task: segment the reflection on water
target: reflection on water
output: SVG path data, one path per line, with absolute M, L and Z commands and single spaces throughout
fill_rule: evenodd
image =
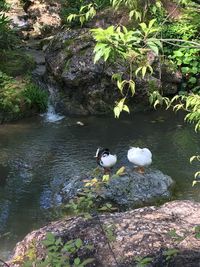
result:
M 176 180 L 176 194 L 173 198 L 184 199 L 192 199 L 200 201 L 199 187 L 192 188 L 193 173 L 197 170 L 198 166 L 194 164 L 189 164 L 189 157 L 200 151 L 199 135 L 196 134 L 191 126 L 183 124 L 183 116 L 179 113 L 177 117 L 172 113 L 151 111 L 147 113 L 133 115 L 116 120 L 112 118 L 97 117 L 79 118 L 67 118 L 54 123 L 45 123 L 42 118 L 24 120 L 20 122 L 0 127 L 0 240 L 0 257 L 5 258 L 7 253 L 12 247 L 16 241 L 21 239 L 27 232 L 44 224 L 47 209 L 53 205 L 60 205 L 62 198 L 56 193 L 64 181 L 72 181 L 74 177 L 80 173 L 86 172 L 95 167 L 94 155 L 98 146 L 105 146 L 110 148 L 112 152 L 118 154 L 118 168 L 123 164 L 127 164 L 126 154 L 129 146 L 147 146 L 153 151 L 153 167 L 161 170 Z M 77 119 L 83 121 L 86 126 L 82 127 L 76 124 Z

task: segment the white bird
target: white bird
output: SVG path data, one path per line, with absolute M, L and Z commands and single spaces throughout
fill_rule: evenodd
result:
M 110 172 L 110 168 L 111 168 L 115 165 L 117 161 L 117 157 L 116 155 L 112 155 L 109 150 L 109 149 L 105 148 L 107 149 L 102 148 L 98 148 L 96 152 L 95 158 L 96 156 L 97 160 L 97 164 L 104 168 L 104 172 L 107 173 L 105 172 Z
M 149 166 L 152 162 L 152 155 L 151 151 L 147 148 L 131 147 L 128 151 L 127 156 L 128 160 L 132 163 L 134 164 L 137 169 L 138 172 L 143 174 L 144 172 L 144 167 Z

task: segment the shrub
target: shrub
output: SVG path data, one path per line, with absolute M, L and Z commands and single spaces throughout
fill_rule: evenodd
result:
M 15 79 L 9 76 L 2 72 L 0 72 L 0 111 L 4 113 L 12 114 L 12 117 L 20 116 L 31 110 L 37 112 L 45 111 L 47 107 L 48 100 L 48 96 L 47 92 L 41 90 L 27 78 L 25 79 Z

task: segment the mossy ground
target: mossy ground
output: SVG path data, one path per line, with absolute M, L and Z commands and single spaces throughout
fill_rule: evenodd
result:
M 32 82 L 30 76 L 32 71 L 36 66 L 35 60 L 22 49 L 17 49 L 13 50 L 9 49 L 1 51 L 0 56 L 1 63 L 0 68 L 0 123 L 12 121 L 20 119 L 24 117 L 32 116 L 37 113 L 45 111 L 47 107 L 48 98 L 48 94 L 42 90 Z
M 32 57 L 24 52 L 23 50 L 7 50 L 2 52 L 1 51 L 0 58 L 1 63 L 0 66 L 0 70 L 10 76 L 14 77 L 26 74 L 32 71 L 35 67 L 35 63 Z
M 9 76 L 4 73 L 0 72 L 0 123 L 16 120 L 25 117 L 32 115 L 36 113 L 42 112 L 46 110 L 48 101 L 48 96 L 47 92 L 43 91 L 33 83 L 29 77 L 20 77 L 14 78 Z

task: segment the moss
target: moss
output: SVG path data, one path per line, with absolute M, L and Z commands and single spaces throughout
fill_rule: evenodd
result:
M 18 76 L 26 74 L 33 70 L 35 67 L 35 63 L 33 59 L 30 55 L 28 55 L 21 50 L 8 50 L 1 53 L 0 58 L 1 63 L 0 67 L 0 71 L 1 71 L 7 74 L 7 75 L 15 77 Z
M 65 40 L 64 43 L 64 47 L 67 47 L 74 44 L 74 38 L 70 38 L 72 39 Z
M 70 61 L 72 60 L 68 59 L 65 64 L 64 69 L 65 72 L 68 72 L 69 71 Z
M 47 107 L 48 99 L 48 95 L 46 91 L 41 90 L 34 84 L 33 84 L 29 78 L 19 79 L 15 79 L 1 72 L 0 73 L 0 123 L 15 120 L 32 115 L 39 112 L 45 111 Z

